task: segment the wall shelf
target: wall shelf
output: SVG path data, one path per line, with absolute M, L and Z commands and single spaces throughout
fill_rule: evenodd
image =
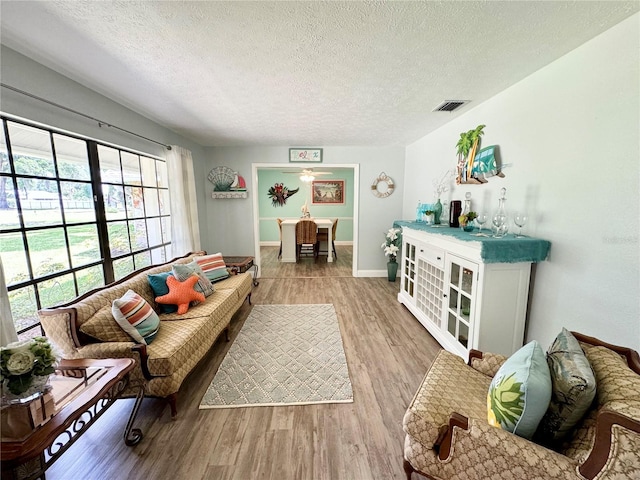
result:
M 244 191 L 216 191 L 212 192 L 212 199 L 229 199 L 244 198 L 248 198 L 248 193 L 245 189 Z

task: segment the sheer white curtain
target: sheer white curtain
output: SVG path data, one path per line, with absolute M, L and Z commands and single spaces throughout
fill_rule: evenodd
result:
M 9 301 L 8 292 L 6 285 L 1 256 L 0 259 L 0 322 L 1 326 L 0 337 L 0 346 L 5 346 L 10 343 L 18 340 Z
M 167 157 L 168 184 L 170 193 L 172 248 L 173 257 L 184 255 L 189 252 L 201 250 L 197 207 L 196 188 L 194 175 L 192 155 L 190 151 L 178 146 L 172 145 Z

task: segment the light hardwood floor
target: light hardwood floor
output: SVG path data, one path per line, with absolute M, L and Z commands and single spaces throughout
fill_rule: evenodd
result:
M 264 246 L 260 248 L 261 260 L 261 277 L 266 278 L 291 278 L 328 277 L 352 277 L 352 266 L 353 258 L 351 246 L 337 245 L 336 250 L 337 256 L 332 263 L 327 263 L 327 255 L 321 255 L 316 258 L 309 256 L 304 256 L 299 259 L 297 263 L 285 263 L 278 261 L 277 257 L 278 251 L 278 247 Z
M 260 304 L 333 303 L 339 320 L 354 393 L 354 402 L 350 404 L 324 404 L 300 406 L 199 410 L 198 405 L 224 356 L 240 330 L 252 307 L 245 303 L 231 321 L 230 343 L 219 339 L 207 356 L 185 381 L 179 394 L 177 420 L 171 421 L 168 406 L 160 399 L 144 399 L 136 424 L 146 435 L 137 447 L 125 447 L 122 435 L 132 404 L 130 399 L 120 400 L 69 449 L 47 473 L 47 479 L 183 479 L 364 480 L 405 479 L 402 464 L 403 431 L 401 418 L 440 346 L 396 299 L 399 283 L 390 283 L 384 278 L 351 278 L 350 274 L 342 277 L 322 276 L 263 278 L 253 290 L 252 303 Z

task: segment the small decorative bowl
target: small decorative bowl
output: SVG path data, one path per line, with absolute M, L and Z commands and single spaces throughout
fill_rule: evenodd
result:
M 466 232 L 470 232 L 474 230 L 474 228 L 473 224 L 469 223 L 465 225 L 461 228 Z

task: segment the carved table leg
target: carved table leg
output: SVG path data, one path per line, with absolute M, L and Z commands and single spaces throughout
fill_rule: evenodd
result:
M 137 428 L 132 428 L 140 406 L 144 397 L 145 388 L 144 383 L 140 385 L 139 390 L 136 396 L 135 402 L 125 430 L 124 437 L 125 444 L 128 446 L 133 446 L 139 443 L 143 439 L 143 434 L 141 430 Z

